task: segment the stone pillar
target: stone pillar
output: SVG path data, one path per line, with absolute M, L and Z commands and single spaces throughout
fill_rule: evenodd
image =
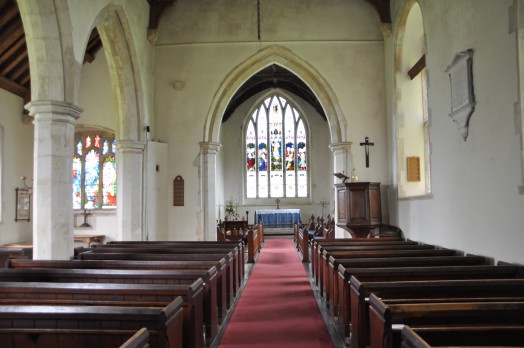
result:
M 75 122 L 83 110 L 76 106 L 65 102 L 48 100 L 32 101 L 25 106 L 34 118 L 33 203 L 33 258 L 41 260 L 67 260 L 73 255 L 73 218 L 72 195 L 72 160 L 74 149 L 74 140 Z
M 144 240 L 143 232 L 144 230 L 144 207 L 143 190 L 144 184 L 143 175 L 144 165 L 143 167 L 145 142 L 129 140 L 119 140 L 116 145 L 117 176 L 118 180 L 117 185 L 117 236 L 118 240 L 138 241 Z
M 200 142 L 201 156 L 201 176 L 202 190 L 201 194 L 202 200 L 203 219 L 204 239 L 206 241 L 216 241 L 217 237 L 216 224 L 217 226 L 216 201 L 216 161 L 217 153 L 221 146 L 219 143 L 209 142 Z
M 351 178 L 352 172 L 352 167 L 351 142 L 344 142 L 342 143 L 331 144 L 330 148 L 333 154 L 333 173 L 338 173 L 340 172 Z M 343 238 L 348 236 L 347 232 L 341 228 L 335 226 L 335 238 Z M 337 203 L 336 192 L 333 188 L 332 193 L 333 193 L 332 198 L 334 200 L 335 208 L 335 221 L 338 221 L 338 208 Z M 334 176 L 333 176 L 333 185 L 342 181 Z

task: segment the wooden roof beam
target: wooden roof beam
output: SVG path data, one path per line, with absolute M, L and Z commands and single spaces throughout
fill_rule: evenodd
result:
M 17 23 L 12 23 L 7 29 L 2 32 L 2 35 L 0 35 L 0 52 L 2 52 L 6 50 L 22 36 L 24 35 L 24 33 L 23 26 L 21 22 Z
M 2 53 L 4 54 L 0 54 L 0 65 L 7 61 L 9 58 L 23 46 L 24 46 L 26 42 L 25 37 L 25 35 L 21 37 L 6 51 Z
M 0 76 L 0 88 L 4 89 L 10 92 L 23 98 L 26 96 L 29 91 L 29 89 L 15 82 L 14 82 L 3 76 Z

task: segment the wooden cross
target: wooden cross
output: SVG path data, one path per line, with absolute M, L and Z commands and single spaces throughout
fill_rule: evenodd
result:
M 275 209 L 280 209 L 279 203 L 280 205 L 280 199 L 277 198 L 275 201 L 277 205 L 277 208 Z
M 374 146 L 374 143 L 370 142 L 369 143 L 369 139 L 366 135 L 365 140 L 366 141 L 362 143 L 361 141 L 360 146 L 365 146 L 366 164 L 366 168 L 369 168 L 369 148 L 370 146 Z
M 324 212 L 325 206 L 330 204 L 324 197 L 322 201 L 320 201 L 320 203 L 322 206 L 322 219 L 324 216 Z
M 82 227 L 91 227 L 91 226 L 87 221 L 87 216 L 91 215 L 92 214 L 88 212 L 86 208 L 84 208 L 84 212 L 83 213 L 84 217 L 84 221 L 82 225 L 79 226 Z

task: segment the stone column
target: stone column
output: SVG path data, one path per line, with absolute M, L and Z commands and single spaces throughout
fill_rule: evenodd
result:
M 216 161 L 217 153 L 221 146 L 221 144 L 212 142 L 200 142 L 201 172 L 201 184 L 202 190 L 201 194 L 202 200 L 201 204 L 203 212 L 204 241 L 216 241 L 217 237 L 216 224 L 217 226 L 216 201 Z
M 75 122 L 83 110 L 76 106 L 65 102 L 48 100 L 35 100 L 26 105 L 30 115 L 34 117 L 33 192 L 33 258 L 43 260 L 67 260 L 73 255 L 73 218 L 72 195 L 72 160 L 74 149 L 74 140 Z
M 330 149 L 333 154 L 333 173 L 343 173 L 347 176 L 351 178 L 352 172 L 352 167 L 351 142 L 344 142 L 340 143 L 330 144 Z M 343 229 L 335 226 L 335 238 L 343 238 L 347 236 L 347 232 Z M 335 208 L 335 223 L 338 219 L 338 208 L 337 203 L 336 192 L 333 188 L 333 195 L 332 199 L 334 200 Z M 333 175 L 333 185 L 341 181 Z
M 117 176 L 118 180 L 117 185 L 117 236 L 118 240 L 140 241 L 144 239 L 143 233 L 144 227 L 143 220 L 144 204 L 143 193 L 144 181 L 143 170 L 144 152 L 145 146 L 144 142 L 129 140 L 119 140 L 116 145 Z

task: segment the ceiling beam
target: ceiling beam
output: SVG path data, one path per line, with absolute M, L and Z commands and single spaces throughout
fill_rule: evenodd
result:
M 426 66 L 425 55 L 423 55 L 408 72 L 408 74 L 412 81 Z
M 7 10 L 3 9 L 2 11 L 2 15 L 0 17 L 0 28 L 4 26 L 15 17 L 19 16 L 19 11 L 17 6 L 16 3 L 11 3 L 7 6 Z M 2 7 L 0 4 L 0 8 Z
M 4 89 L 10 92 L 23 98 L 27 93 L 28 93 L 29 89 L 17 83 L 12 81 L 6 77 L 0 76 L 0 88 Z
M 21 22 L 15 22 L 10 25 L 1 33 L 0 38 L 0 52 L 2 52 L 9 48 L 12 44 L 18 40 L 24 33 L 23 27 Z
M 0 65 L 7 61 L 10 57 L 22 47 L 25 45 L 25 35 L 21 37 L 9 48 L 9 49 L 3 52 L 0 52 Z M 28 50 L 25 48 L 24 46 L 24 50 Z

